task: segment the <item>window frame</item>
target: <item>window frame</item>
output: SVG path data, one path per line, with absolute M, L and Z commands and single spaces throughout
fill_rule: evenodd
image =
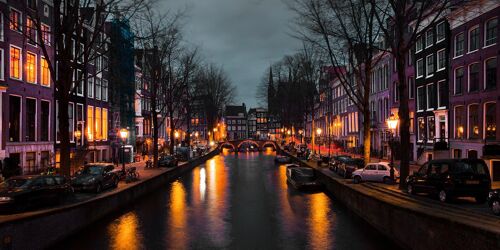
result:
M 407 77 L 408 85 L 407 83 L 409 92 L 408 95 L 409 93 L 409 99 L 415 99 L 415 80 L 414 76 L 409 76 Z M 411 79 L 413 80 L 410 81 L 410 79 Z M 410 83 L 411 82 L 411 85 Z
M 51 123 L 52 109 L 51 100 L 45 99 L 40 99 L 40 113 L 42 113 L 42 103 L 44 102 L 48 103 L 48 119 L 47 136 L 47 141 L 52 141 L 51 138 Z M 40 136 L 39 141 L 42 141 L 42 132 L 43 134 L 42 127 L 42 119 L 40 119 Z
M 480 62 L 478 62 L 476 61 L 469 64 L 467 68 L 467 93 L 476 92 L 478 92 L 480 89 L 480 79 L 479 79 L 481 72 L 480 66 L 481 66 Z M 471 74 L 471 67 L 474 65 L 478 65 L 479 69 L 477 73 L 477 81 L 478 81 L 477 85 L 477 90 L 475 90 L 471 91 L 471 78 L 470 80 Z
M 23 51 L 20 47 L 10 44 L 9 49 L 9 78 L 15 80 L 22 81 L 23 79 Z M 14 48 L 19 50 L 19 78 L 12 77 L 12 65 L 11 61 L 12 55 L 11 49 Z
M 422 62 L 424 64 L 424 60 L 425 59 L 421 58 L 416 61 L 416 79 L 423 78 L 424 76 L 424 72 L 420 72 L 419 67 L 419 62 Z M 422 71 L 424 71 L 425 66 L 426 65 L 422 65 Z
M 486 129 L 487 125 L 486 116 L 487 108 L 485 107 L 489 104 L 494 104 L 495 106 L 495 112 L 498 107 L 497 101 L 488 101 L 483 103 L 483 117 L 482 122 L 483 134 L 482 139 L 485 140 L 496 140 L 497 138 L 496 134 L 495 133 L 495 138 L 486 138 Z M 497 118 L 497 115 L 495 114 L 494 113 L 493 117 Z M 499 123 L 497 122 L 499 121 L 495 120 L 495 124 Z
M 446 105 L 441 106 L 440 103 L 441 105 L 440 90 L 441 88 L 439 87 L 441 83 L 446 84 L 446 80 L 439 80 L 437 83 L 436 87 L 437 91 L 436 90 L 437 94 L 437 109 L 446 109 Z M 449 88 L 444 88 L 447 89 Z
M 4 71 L 5 64 L 4 49 L 2 48 L 0 48 L 0 81 L 5 81 L 5 69 Z
M 431 115 L 426 117 L 426 130 L 427 142 L 431 144 L 436 137 L 436 120 L 434 115 Z M 430 136 L 430 130 L 431 132 L 430 126 L 431 122 L 430 121 L 431 117 L 434 121 L 434 138 L 431 139 Z
M 433 27 L 429 28 L 425 33 L 425 49 L 430 48 L 433 44 L 434 46 L 434 36 Z M 429 34 L 431 34 L 432 41 L 429 44 Z
M 458 58 L 464 55 L 465 51 L 465 34 L 463 31 L 458 33 L 454 36 L 454 43 L 453 41 L 454 47 L 454 58 Z M 456 39 L 460 36 L 462 36 L 462 48 L 460 54 L 457 53 L 457 44 L 458 40 Z
M 35 122 L 34 131 L 34 136 L 33 140 L 31 140 L 27 139 L 29 135 L 29 125 L 25 125 L 25 129 L 24 133 L 26 134 L 24 137 L 27 142 L 37 142 L 38 140 L 38 129 L 41 124 L 39 123 L 38 116 L 38 112 L 39 112 L 38 107 L 38 105 L 39 107 L 37 98 L 33 97 L 26 97 L 25 100 L 26 104 L 24 105 L 26 106 L 25 109 L 26 122 L 29 123 L 28 120 L 28 100 L 33 100 L 35 104 L 34 117 Z
M 423 43 L 422 36 L 419 36 L 416 41 L 415 44 L 415 54 L 420 52 L 422 51 L 424 46 L 423 47 Z M 419 47 L 420 44 L 420 49 Z
M 426 78 L 430 78 L 430 77 L 434 76 L 435 69 L 434 58 L 434 53 L 430 53 L 432 54 L 427 55 L 425 61 L 425 74 Z M 433 72 L 429 73 L 429 58 L 431 58 L 432 66 L 432 71 Z
M 441 49 L 436 52 L 436 72 L 445 70 L 446 68 L 446 52 L 445 49 Z M 440 53 L 442 53 L 444 57 L 444 63 L 445 65 L 441 65 L 443 67 L 440 67 L 440 60 L 439 61 L 440 57 Z
M 425 97 L 426 86 L 420 86 L 416 88 L 417 90 L 416 94 L 418 95 L 416 96 L 417 102 L 417 112 L 421 112 L 425 111 L 425 110 L 427 107 L 427 103 L 425 103 L 424 107 L 422 108 L 424 109 L 421 109 L 420 104 L 419 89 L 423 89 L 424 93 L 424 98 L 425 102 L 427 102 L 427 97 Z
M 462 108 L 464 112 L 463 114 L 462 112 L 462 122 L 464 122 L 464 118 L 463 115 L 468 115 L 465 109 L 465 105 L 457 105 L 453 107 L 453 121 L 454 121 L 453 125 L 454 139 L 458 139 L 462 140 L 466 138 L 465 135 L 465 131 L 462 131 L 462 135 L 463 136 L 459 137 L 458 136 L 457 118 L 457 110 L 458 108 Z M 461 125 L 463 125 L 463 130 L 466 130 L 467 128 L 468 118 L 466 116 L 465 118 L 465 123 Z
M 482 48 L 485 48 L 496 45 L 498 41 L 498 25 L 499 19 L 498 21 L 498 16 L 491 18 L 485 21 L 484 26 L 484 47 Z M 487 37 L 488 27 L 488 23 L 495 20 L 497 21 L 496 33 L 495 42 L 491 43 L 492 44 L 487 44 L 488 40 Z
M 476 25 L 472 27 L 468 30 L 468 40 L 467 38 L 468 43 L 467 54 L 476 52 L 477 51 L 478 51 L 481 46 L 480 45 L 480 32 L 479 25 Z M 478 34 L 477 35 L 477 48 L 476 48 L 473 50 L 471 50 L 472 39 L 471 38 L 471 33 L 476 30 L 477 30 Z
M 37 73 L 38 69 L 38 62 L 37 64 L 38 59 L 37 54 L 34 53 L 29 51 L 26 51 L 26 65 L 24 65 L 26 68 L 26 82 L 32 84 L 38 84 L 38 77 Z M 29 76 L 30 72 L 27 68 L 28 64 L 28 55 L 32 56 L 34 59 L 34 68 L 33 66 L 34 74 L 34 81 L 30 81 Z
M 483 89 L 486 90 L 497 89 L 498 87 L 498 58 L 495 56 L 493 56 L 485 59 L 483 65 L 483 80 L 484 84 Z M 497 75 L 496 76 L 496 83 L 494 88 L 488 88 L 487 85 L 488 82 L 486 81 L 488 80 L 487 75 L 487 62 L 490 60 L 495 60 L 496 65 L 496 69 L 495 71 Z
M 436 25 L 436 44 L 445 40 L 446 38 L 446 26 L 445 21 L 442 21 Z M 443 36 L 440 40 L 439 37 L 439 28 L 442 24 L 443 26 Z
M 463 66 L 461 66 L 454 69 L 453 80 L 454 84 L 453 89 L 454 89 L 453 94 L 456 95 L 463 95 L 464 91 L 463 87 L 463 80 L 465 77 L 465 67 Z M 457 76 L 457 71 L 459 70 L 462 69 L 463 71 L 461 87 L 461 92 L 459 93 L 457 93 L 457 82 L 456 84 Z
M 13 7 L 9 7 L 9 29 L 18 33 L 21 33 L 22 35 L 23 29 L 23 13 L 19 10 Z M 10 15 L 12 11 L 17 12 L 19 15 L 19 20 L 18 29 L 12 29 L 11 24 L 10 26 L 12 19 L 11 21 Z
M 479 119 L 480 114 L 479 113 L 480 103 L 471 103 L 467 105 L 467 137 L 465 137 L 469 140 L 476 140 L 481 138 L 481 137 L 480 133 L 477 137 L 478 138 L 472 138 L 471 135 L 471 129 L 473 129 L 471 125 L 470 116 L 471 116 L 470 113 L 471 106 L 477 106 L 477 112 L 478 126 L 480 126 L 481 122 Z
M 40 86 L 51 88 L 51 74 L 48 62 L 43 55 L 42 57 L 41 55 L 40 60 L 40 82 L 39 80 Z M 41 62 L 46 61 L 47 65 L 48 83 L 49 84 L 44 84 L 44 79 L 43 81 L 44 76 L 43 71 L 44 73 L 43 63 Z
M 434 87 L 435 83 L 433 82 L 425 85 L 426 89 L 426 109 L 424 110 L 429 111 L 431 111 L 435 109 L 434 107 L 431 107 L 431 104 L 433 100 L 428 99 L 431 98 L 432 98 L 430 94 L 430 89 Z M 436 91 L 434 91 L 434 95 L 436 95 Z M 436 96 L 433 97 L 436 98 Z

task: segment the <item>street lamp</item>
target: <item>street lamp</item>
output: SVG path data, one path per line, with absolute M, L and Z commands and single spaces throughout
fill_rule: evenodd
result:
M 129 131 L 125 128 L 122 128 L 119 132 L 121 138 L 123 143 L 122 144 L 122 170 L 124 174 L 125 172 L 125 144 L 128 137 L 128 135 Z
M 316 132 L 318 136 L 318 138 L 319 138 L 322 132 L 322 129 L 321 128 L 317 128 L 316 131 Z M 321 146 L 319 142 L 318 145 L 318 152 L 321 157 L 320 145 Z
M 80 141 L 80 143 L 81 143 L 80 139 L 82 135 L 82 134 L 81 130 L 76 130 L 75 132 L 75 136 L 77 139 L 76 145 L 78 146 Z
M 387 125 L 390 130 L 390 145 L 391 153 L 390 172 L 390 177 L 393 182 L 394 180 L 394 147 L 393 149 L 394 143 L 394 137 L 395 131 L 398 125 L 399 120 L 396 118 L 394 114 L 391 114 L 389 118 L 387 120 Z
M 216 133 L 217 131 L 218 133 L 218 129 L 217 128 L 213 128 L 213 139 L 215 142 L 216 139 L 216 135 L 215 137 Z
M 301 129 L 298 131 L 300 136 L 300 141 L 302 145 L 303 143 L 303 132 L 305 132 Z

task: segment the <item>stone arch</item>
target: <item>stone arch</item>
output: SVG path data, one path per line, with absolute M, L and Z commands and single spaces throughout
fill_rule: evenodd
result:
M 224 142 L 220 144 L 219 147 L 221 150 L 226 147 L 228 146 L 229 147 L 233 149 L 234 150 L 236 150 L 236 148 L 234 144 L 229 142 Z
M 258 143 L 256 141 L 252 140 L 244 140 L 240 142 L 239 141 L 236 147 L 236 149 L 239 149 L 242 144 L 247 143 L 252 144 L 258 148 L 260 149 L 260 147 Z
M 277 151 L 277 146 L 275 142 L 271 141 L 263 141 L 261 145 L 262 145 L 261 148 L 263 151 L 265 147 L 269 145 L 271 145 L 275 151 L 276 149 Z

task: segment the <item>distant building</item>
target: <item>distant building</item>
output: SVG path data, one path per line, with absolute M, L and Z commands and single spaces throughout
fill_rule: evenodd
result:
M 251 138 L 257 138 L 257 113 L 255 108 L 250 108 L 248 114 L 248 123 L 247 121 L 248 129 L 248 137 Z
M 236 106 L 232 105 L 226 106 L 225 114 L 224 119 L 226 123 L 227 129 L 227 136 L 228 140 L 233 140 L 244 139 L 248 138 L 247 121 L 247 115 L 246 106 L 244 103 L 240 106 Z

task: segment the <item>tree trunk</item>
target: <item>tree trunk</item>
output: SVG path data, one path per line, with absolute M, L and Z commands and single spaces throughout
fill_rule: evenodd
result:
M 400 142 L 400 180 L 399 189 L 406 189 L 406 179 L 409 174 L 409 163 L 410 133 L 409 109 L 408 102 L 408 94 L 406 81 L 405 62 L 405 53 L 399 49 L 396 54 L 397 69 L 399 85 L 398 84 L 399 96 L 399 109 L 398 114 L 399 118 Z
M 176 142 L 175 133 L 175 128 L 173 118 L 173 111 L 169 109 L 168 114 L 169 114 L 170 126 L 170 141 L 169 150 L 171 155 L 175 154 L 174 153 L 174 147 Z
M 365 164 L 365 165 L 369 163 L 370 163 L 371 153 L 371 130 L 370 132 L 371 124 L 370 109 L 365 109 L 365 112 L 363 112 L 363 153 Z
M 61 94 L 58 103 L 58 114 L 59 130 L 59 134 L 60 148 L 59 146 L 60 154 L 60 166 L 61 174 L 67 177 L 71 176 L 71 168 L 70 149 L 69 126 L 68 103 L 69 103 L 67 95 Z
M 158 144 L 159 130 L 158 125 L 157 112 L 155 111 L 156 107 L 155 107 L 152 113 L 153 133 L 153 165 L 154 167 L 158 167 L 158 159 L 159 155 L 158 148 Z

